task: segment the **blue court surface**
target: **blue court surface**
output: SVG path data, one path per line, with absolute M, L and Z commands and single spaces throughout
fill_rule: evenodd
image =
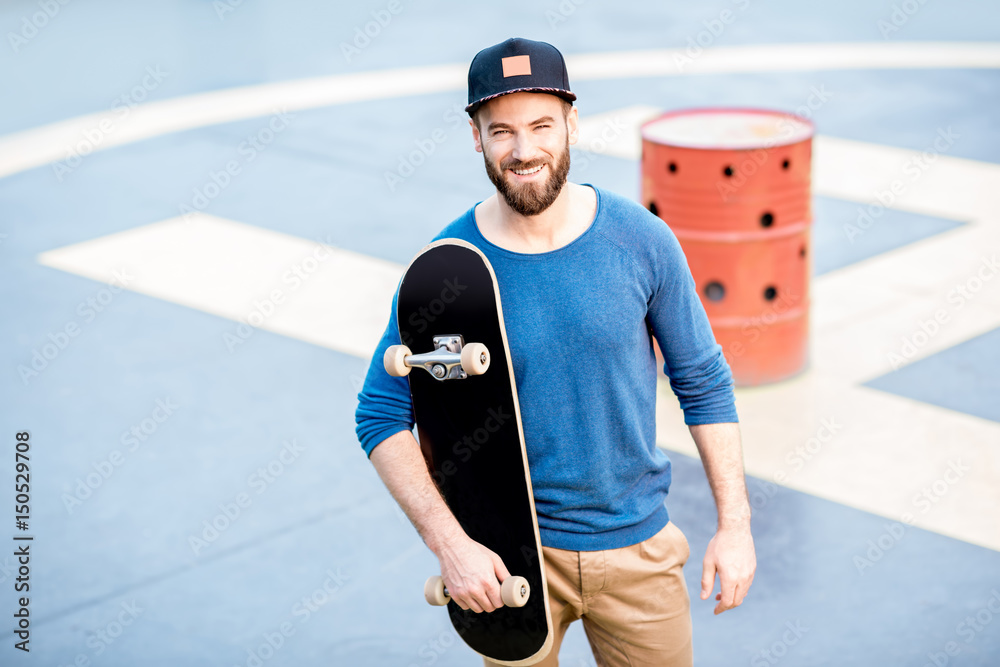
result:
M 463 113 L 467 64 L 478 50 L 514 35 L 551 42 L 565 54 L 582 124 L 570 178 L 639 198 L 637 120 L 663 110 L 705 107 L 759 107 L 801 113 L 814 121 L 810 363 L 803 375 L 772 385 L 737 390 L 758 560 L 756 579 L 743 606 L 716 617 L 698 597 L 702 557 L 717 520 L 705 474 L 666 382 L 662 382 L 657 439 L 675 465 L 668 509 L 692 545 L 687 568 L 697 665 L 1000 665 L 1000 125 L 1000 8 L 986 0 L 812 3 L 748 0 L 676 3 L 576 0 L 493 3 L 186 1 L 145 3 L 17 1 L 0 4 L 0 299 L 0 427 L 0 484 L 7 529 L 0 532 L 0 665 L 452 666 L 481 664 L 453 631 L 444 612 L 423 602 L 422 582 L 439 567 L 377 477 L 353 434 L 356 399 L 403 265 L 443 226 L 492 192 Z M 30 653 L 17 650 L 18 547 L 30 543 Z M 17 433 L 30 432 L 30 518 L 19 530 L 14 508 Z M 564 641 L 560 665 L 595 665 L 579 623 Z M 903 194 L 888 204 L 880 197 L 901 174 L 913 174 Z M 610 121 L 613 141 L 596 141 Z

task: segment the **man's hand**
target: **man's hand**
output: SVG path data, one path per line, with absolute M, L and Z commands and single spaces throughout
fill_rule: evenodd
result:
M 476 613 L 491 612 L 503 605 L 500 592 L 500 583 L 511 576 L 501 559 L 497 554 L 464 535 L 440 549 L 438 555 L 443 580 L 450 596 L 462 609 L 470 609 Z
M 703 564 L 701 599 L 706 601 L 714 588 L 715 577 L 718 572 L 722 592 L 716 595 L 717 604 L 714 611 L 716 615 L 740 605 L 743 601 L 753 580 L 756 567 L 755 551 L 749 524 L 744 527 L 720 528 L 708 544 Z

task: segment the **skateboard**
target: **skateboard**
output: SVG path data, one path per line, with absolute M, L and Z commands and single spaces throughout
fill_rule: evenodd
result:
M 431 474 L 455 517 L 470 537 L 498 554 L 512 576 L 501 584 L 504 606 L 486 614 L 463 610 L 451 600 L 440 576 L 430 576 L 423 590 L 430 604 L 446 605 L 454 629 L 475 652 L 500 664 L 531 665 L 545 658 L 553 643 L 543 560 L 513 372 L 495 275 L 489 261 L 476 247 L 460 239 L 442 239 L 427 246 L 411 261 L 398 288 L 397 313 L 401 345 L 388 347 L 382 362 L 390 375 L 408 377 L 420 447 Z

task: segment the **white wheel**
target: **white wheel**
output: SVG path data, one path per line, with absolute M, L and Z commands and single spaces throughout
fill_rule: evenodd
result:
M 463 370 L 469 375 L 481 375 L 485 373 L 490 364 L 490 357 L 489 352 L 485 345 L 478 343 L 471 343 L 464 345 L 461 351 L 461 365 Z
M 511 576 L 502 583 L 501 588 L 501 598 L 505 605 L 511 607 L 523 607 L 527 602 L 530 595 L 530 586 L 528 582 L 525 578 L 517 576 Z
M 395 377 L 402 377 L 409 374 L 411 368 L 405 364 L 405 358 L 412 355 L 410 349 L 404 345 L 394 345 L 387 348 L 383 359 L 384 367 L 388 374 Z
M 444 586 L 443 577 L 436 575 L 431 577 L 425 582 L 424 591 L 425 600 L 431 605 L 436 606 L 445 606 L 451 599 Z

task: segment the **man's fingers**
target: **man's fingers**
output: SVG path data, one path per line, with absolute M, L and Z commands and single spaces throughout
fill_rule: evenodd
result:
M 719 602 L 714 613 L 718 614 L 735 606 L 735 602 L 738 585 L 729 577 L 723 577 L 721 573 L 719 577 L 721 589 L 721 597 Z
M 502 560 L 498 555 L 494 553 L 493 557 L 495 573 L 499 581 L 502 582 L 511 576 Z
M 741 605 L 744 600 L 746 596 L 746 591 L 741 587 L 737 590 L 737 595 L 734 601 L 733 607 L 737 607 Z
M 701 592 L 700 596 L 702 600 L 707 600 L 714 586 L 714 582 L 716 573 L 716 566 L 714 560 L 707 559 L 703 561 L 703 571 Z
M 500 586 L 495 582 L 486 588 L 485 593 L 488 597 L 488 599 L 491 608 L 488 608 L 488 611 L 492 611 L 503 606 L 502 599 L 500 593 Z M 485 609 L 488 606 L 483 605 Z
M 457 598 L 453 596 L 452 598 L 461 609 L 466 610 L 471 610 L 476 613 L 482 613 L 483 609 L 474 599 L 465 597 Z
M 475 595 L 469 592 L 457 597 L 453 596 L 453 600 L 464 610 L 470 610 L 476 613 L 482 613 L 490 608 L 489 597 L 487 594 Z
M 493 606 L 494 610 L 504 606 L 500 592 L 500 584 L 511 576 L 501 558 L 497 554 L 493 553 L 491 555 L 493 563 L 495 576 L 497 581 L 491 582 L 492 585 L 488 586 L 486 591 Z
M 720 593 L 716 598 L 719 602 L 715 609 L 715 615 L 719 614 L 727 610 L 732 609 L 741 605 L 746 595 L 746 588 L 738 584 L 733 586 L 731 597 Z

